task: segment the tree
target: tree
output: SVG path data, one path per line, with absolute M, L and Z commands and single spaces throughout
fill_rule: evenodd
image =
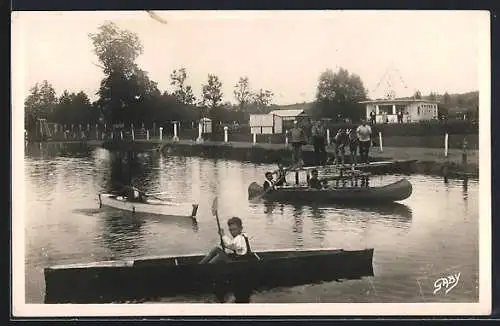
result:
M 57 104 L 57 99 L 55 90 L 51 84 L 45 79 L 41 84 L 37 83 L 30 89 L 30 93 L 25 100 L 24 104 L 25 108 L 25 128 L 30 131 L 33 131 L 36 126 L 36 122 L 38 118 L 43 118 L 47 119 L 53 112 Z
M 234 87 L 234 89 L 233 93 L 239 105 L 239 109 L 240 111 L 244 111 L 245 105 L 249 103 L 251 101 L 252 97 L 251 91 L 249 85 L 249 81 L 248 77 L 240 77 L 239 81 L 238 82 Z
M 353 119 L 358 119 L 364 116 L 363 111 L 363 107 L 359 102 L 366 99 L 366 90 L 360 77 L 355 74 L 350 74 L 345 68 L 341 68 L 335 73 L 329 69 L 325 70 L 319 77 L 316 95 L 316 100 L 313 107 L 313 115 L 316 117 L 327 117 L 335 119 L 339 116 L 346 117 Z
M 181 67 L 179 70 L 173 70 L 170 76 L 171 80 L 171 84 L 175 89 L 173 93 L 173 97 L 174 95 L 180 103 L 187 105 L 192 105 L 195 101 L 195 97 L 192 90 L 191 86 L 185 84 L 187 76 L 186 69 Z
M 209 74 L 207 84 L 202 85 L 202 105 L 208 109 L 209 113 L 219 106 L 222 100 L 223 95 L 222 90 L 222 84 L 217 75 Z
M 107 22 L 98 28 L 98 33 L 89 35 L 94 45 L 94 51 L 100 62 L 105 76 L 102 81 L 98 93 L 99 99 L 96 105 L 101 108 L 101 113 L 107 121 L 116 122 L 130 123 L 147 118 L 147 114 L 152 100 L 160 95 L 156 83 L 149 79 L 146 72 L 140 69 L 135 62 L 136 58 L 143 52 L 143 47 L 137 35 L 132 32 L 120 29 L 117 25 L 111 22 Z
M 422 99 L 422 96 L 420 91 L 418 90 L 416 90 L 413 96 L 415 100 L 416 99 Z
M 446 93 L 443 96 L 443 105 L 444 107 L 449 108 L 449 106 L 451 102 L 451 98 L 448 92 L 444 92 Z
M 95 107 L 90 102 L 90 100 L 86 94 L 82 90 L 78 93 L 69 93 L 66 89 L 59 99 L 59 102 L 53 116 L 53 120 L 58 123 L 63 124 L 85 125 L 89 123 L 96 123 L 99 117 L 98 112 L 95 112 Z
M 429 97 L 428 95 L 428 99 L 432 101 L 436 101 L 437 99 L 437 95 L 438 97 L 437 93 L 434 92 L 430 92 Z
M 257 112 L 262 113 L 271 105 L 274 94 L 271 91 L 267 90 L 260 89 L 259 91 L 253 94 L 253 101 L 256 107 L 257 111 Z

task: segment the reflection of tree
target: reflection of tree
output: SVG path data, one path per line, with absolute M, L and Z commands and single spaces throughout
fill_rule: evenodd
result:
M 113 216 L 111 215 L 106 217 L 104 221 L 102 239 L 104 244 L 112 253 L 112 259 L 117 259 L 115 258 L 143 254 L 139 251 L 143 246 L 144 240 L 142 232 L 143 221 L 131 215 L 118 214 Z
M 112 152 L 110 156 L 110 171 L 106 186 L 107 191 L 119 191 L 125 186 L 132 184 L 138 187 L 141 187 L 144 179 L 144 175 L 151 173 L 152 164 L 144 161 L 149 160 L 149 156 L 141 155 L 131 151 L 126 152 Z

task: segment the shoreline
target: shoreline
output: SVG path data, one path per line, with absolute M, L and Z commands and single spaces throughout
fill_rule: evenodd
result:
M 291 146 L 283 144 L 237 142 L 205 141 L 198 143 L 193 140 L 182 139 L 178 141 L 152 139 L 150 140 L 142 140 L 107 143 L 98 140 L 50 142 L 44 142 L 59 145 L 63 144 L 72 145 L 83 145 L 91 147 L 102 147 L 112 151 L 126 150 L 141 151 L 156 150 L 168 155 L 181 156 L 195 156 L 208 158 L 225 159 L 256 163 L 274 163 L 288 161 L 291 157 Z M 430 175 L 454 177 L 464 177 L 479 178 L 479 151 L 472 149 L 466 150 L 466 164 L 463 164 L 463 150 L 452 148 L 448 149 L 448 158 L 444 154 L 444 149 L 436 148 L 408 147 L 384 147 L 382 152 L 378 147 L 370 147 L 369 157 L 371 162 L 376 161 L 401 161 L 416 160 L 409 172 Z M 314 154 L 313 145 L 304 145 L 303 154 L 306 164 L 312 162 Z M 327 146 L 326 150 L 329 157 L 334 154 L 334 146 Z M 346 150 L 346 163 L 350 162 L 348 150 Z

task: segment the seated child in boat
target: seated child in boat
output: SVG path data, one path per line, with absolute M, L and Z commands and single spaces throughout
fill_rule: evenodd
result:
M 219 230 L 223 241 L 225 250 L 219 246 L 217 246 L 210 251 L 200 262 L 200 264 L 210 263 L 210 264 L 222 261 L 227 262 L 233 260 L 249 259 L 254 257 L 249 244 L 248 236 L 242 232 L 243 230 L 242 220 L 237 217 L 231 217 L 227 223 L 231 237 L 225 235 L 223 229 Z
M 315 169 L 314 168 L 311 172 L 311 176 L 309 180 L 308 179 L 308 184 L 309 188 L 316 189 L 321 189 L 323 188 L 323 184 L 322 183 L 318 178 L 318 171 Z
M 263 186 L 264 191 L 270 191 L 275 190 L 275 185 L 273 181 L 273 174 L 270 172 L 266 172 L 265 175 L 265 180 Z

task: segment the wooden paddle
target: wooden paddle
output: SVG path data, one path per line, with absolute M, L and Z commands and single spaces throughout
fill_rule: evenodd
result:
M 225 247 L 223 239 L 221 233 L 221 228 L 219 219 L 218 214 L 218 200 L 217 196 L 216 196 L 213 201 L 212 208 L 212 215 L 216 217 L 217 226 L 218 228 L 218 232 L 220 239 L 220 243 L 223 250 L 225 250 Z

